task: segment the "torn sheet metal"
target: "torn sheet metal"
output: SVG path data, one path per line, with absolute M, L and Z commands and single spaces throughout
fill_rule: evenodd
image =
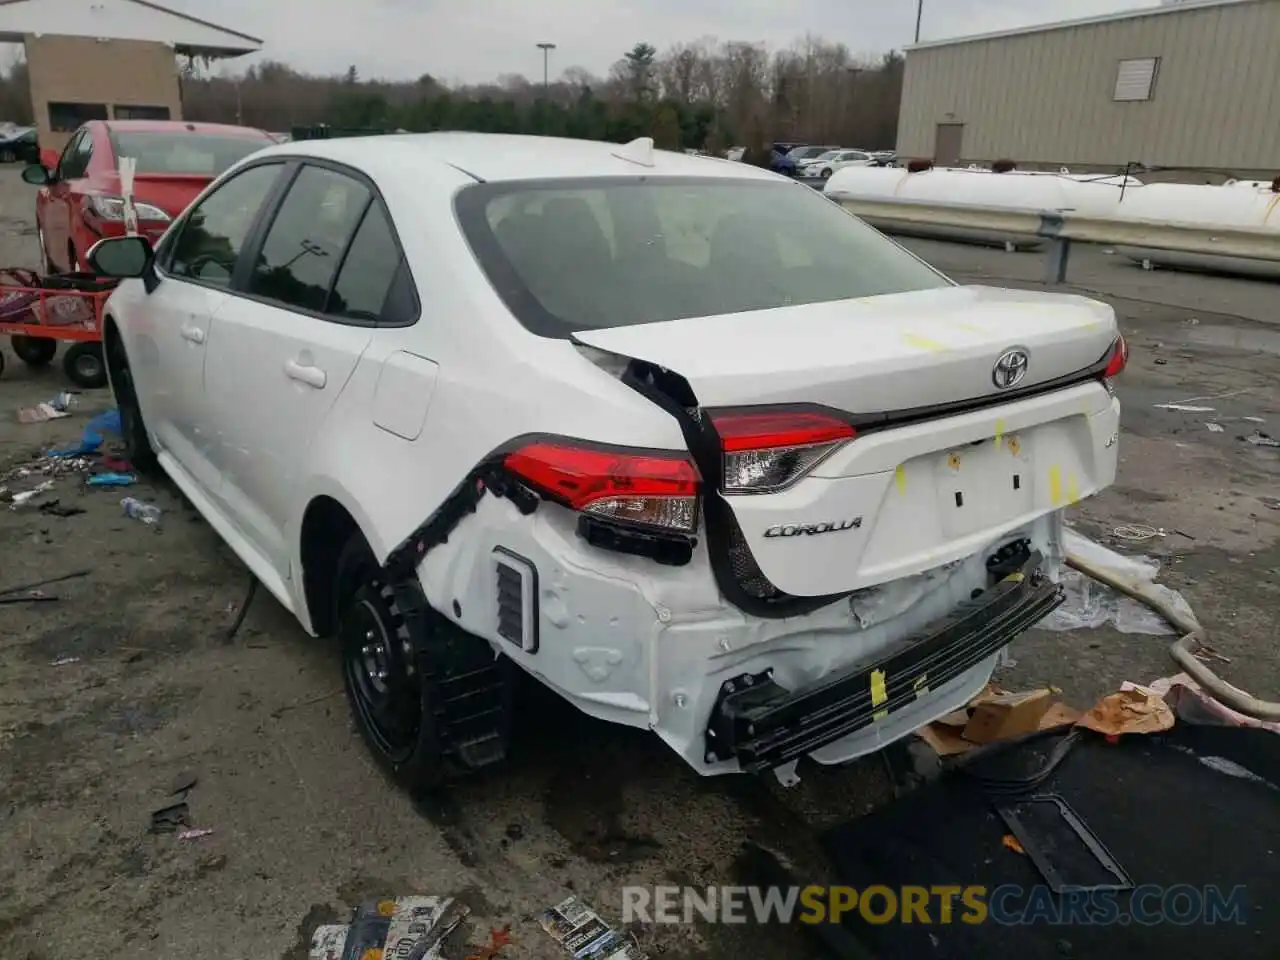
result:
M 354 911 L 352 921 L 346 925 L 325 925 L 318 927 L 312 939 L 308 960 L 361 960 L 371 955 L 390 960 L 432 960 L 439 957 L 442 942 L 470 911 L 465 905 L 451 898 L 410 896 L 384 899 L 361 904 Z
M 570 897 L 541 914 L 540 925 L 576 960 L 646 960 L 645 955 L 629 936 L 617 932 L 589 907 L 576 897 Z

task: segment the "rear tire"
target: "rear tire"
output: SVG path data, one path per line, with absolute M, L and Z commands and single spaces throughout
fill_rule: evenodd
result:
M 101 343 L 82 342 L 73 344 L 65 353 L 63 359 L 63 366 L 66 376 L 76 385 L 84 389 L 97 389 L 107 385 L 108 379 L 103 351 Z
M 150 443 L 142 415 L 123 342 L 117 334 L 109 332 L 105 343 L 107 363 L 110 369 L 110 380 L 117 409 L 120 415 L 122 436 L 127 457 L 135 471 L 144 475 L 154 475 L 159 471 L 156 455 Z
M 432 791 L 444 784 L 449 769 L 444 760 L 434 710 L 421 678 L 419 653 L 428 637 L 414 634 L 426 629 L 408 624 L 396 604 L 390 585 L 363 537 L 358 532 L 349 539 L 338 560 L 335 621 L 341 652 L 344 684 L 356 726 L 375 759 L 399 785 L 416 794 Z
M 820 173 L 820 177 L 825 180 L 830 178 L 834 172 L 829 168 L 824 168 Z
M 13 335 L 11 339 L 11 344 L 14 354 L 29 367 L 40 368 L 48 366 L 54 359 L 57 349 L 57 342 L 49 338 L 21 335 Z

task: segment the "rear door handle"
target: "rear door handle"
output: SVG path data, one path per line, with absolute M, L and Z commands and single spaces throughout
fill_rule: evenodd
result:
M 326 386 L 327 378 L 326 372 L 317 367 L 301 364 L 294 360 L 290 360 L 285 363 L 284 368 L 286 375 L 292 379 L 321 390 Z
M 183 338 L 195 344 L 203 344 L 205 340 L 205 333 L 202 328 L 195 326 L 184 325 L 180 331 Z

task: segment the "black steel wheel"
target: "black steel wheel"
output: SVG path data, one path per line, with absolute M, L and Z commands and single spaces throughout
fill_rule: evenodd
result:
M 402 785 L 413 791 L 431 790 L 442 783 L 445 772 L 435 720 L 420 672 L 418 651 L 424 638 L 415 636 L 397 607 L 392 591 L 363 538 L 356 534 L 346 546 L 339 560 L 336 621 L 342 659 L 344 683 L 357 728 L 376 760 Z
M 21 335 L 13 335 L 11 339 L 11 345 L 16 356 L 28 366 L 37 368 L 48 366 L 54 359 L 57 349 L 57 342 L 50 338 Z
M 84 389 L 96 389 L 107 385 L 108 381 L 107 371 L 101 343 L 79 342 L 69 347 L 63 358 L 63 366 L 65 374 L 76 385 Z
M 118 335 L 109 332 L 106 342 L 106 360 L 110 370 L 110 380 L 115 401 L 121 422 L 121 431 L 127 457 L 135 471 L 146 475 L 155 473 L 158 467 L 155 453 L 150 443 L 136 393 L 130 367 L 123 343 Z

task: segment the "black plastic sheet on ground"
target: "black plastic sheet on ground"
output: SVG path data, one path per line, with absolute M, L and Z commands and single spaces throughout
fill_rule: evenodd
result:
M 828 831 L 822 841 L 834 865 L 835 883 L 863 890 L 870 886 L 982 886 L 989 892 L 1006 887 L 1003 915 L 1036 921 L 961 923 L 962 905 L 957 902 L 951 923 L 940 923 L 936 899 L 929 902 L 932 923 L 868 922 L 860 916 L 845 914 L 841 923 L 874 957 L 893 958 L 1060 960 L 1065 956 L 1130 960 L 1220 956 L 1274 960 L 1280 948 L 1280 790 L 1280 736 L 1264 730 L 1181 726 L 1159 737 L 1126 737 L 1114 745 L 1091 734 L 1081 739 L 1048 780 L 1035 786 L 1034 793 L 1059 795 L 1078 814 L 1130 877 L 1135 891 L 1112 892 L 1113 910 L 1072 911 L 1050 891 L 1030 858 L 1005 841 L 1010 830 L 995 808 L 1007 802 L 974 777 L 955 772 L 878 812 Z M 1052 739 L 1027 743 L 980 762 L 983 774 L 1010 777 L 1036 769 L 1054 745 Z M 1218 911 L 1218 922 L 1204 923 L 1202 911 Z M 1170 918 L 1154 923 L 1149 922 L 1164 911 Z

